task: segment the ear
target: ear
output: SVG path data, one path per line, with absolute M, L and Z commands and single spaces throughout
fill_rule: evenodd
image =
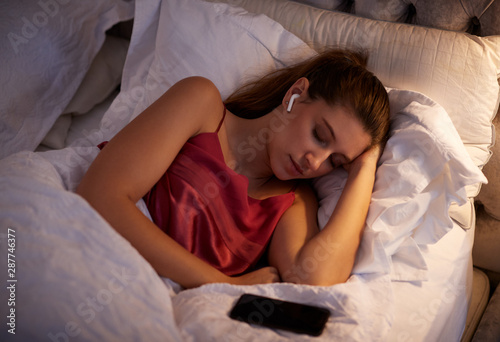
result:
M 293 95 L 295 95 L 295 101 L 300 101 L 305 99 L 308 95 L 309 82 L 307 78 L 303 77 L 297 80 L 289 89 L 285 95 L 282 105 L 284 106 L 285 110 L 287 109 L 292 96 Z M 297 97 L 296 94 L 300 96 Z

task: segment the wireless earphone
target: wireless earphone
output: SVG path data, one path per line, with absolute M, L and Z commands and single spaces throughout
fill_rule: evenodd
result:
M 287 112 L 290 112 L 292 108 L 294 102 L 296 98 L 300 97 L 300 94 L 293 94 L 290 99 L 287 109 Z

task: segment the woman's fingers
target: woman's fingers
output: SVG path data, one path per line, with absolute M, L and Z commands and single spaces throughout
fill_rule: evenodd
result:
M 245 285 L 264 284 L 268 283 L 279 282 L 280 278 L 277 269 L 274 267 L 268 266 L 270 267 L 265 267 L 245 274 L 241 276 L 235 277 L 233 278 L 238 285 Z

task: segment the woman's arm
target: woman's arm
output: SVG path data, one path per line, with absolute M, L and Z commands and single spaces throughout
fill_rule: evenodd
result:
M 355 259 L 361 238 L 369 206 L 375 178 L 376 165 L 380 150 L 378 146 L 361 155 L 349 165 L 348 171 L 349 175 L 345 187 L 334 211 L 324 229 L 318 232 L 317 223 L 317 206 L 315 196 L 310 188 L 299 187 L 295 203 L 283 216 L 273 236 L 269 253 L 270 263 L 278 268 L 282 280 L 298 283 L 304 283 L 316 285 L 331 285 L 346 281 L 350 275 Z
M 212 282 L 226 282 L 242 284 L 277 281 L 277 275 L 273 269 L 269 268 L 237 278 L 228 277 L 192 254 L 163 232 L 139 211 L 135 203 L 147 193 L 166 171 L 186 141 L 191 137 L 203 132 L 214 132 L 222 117 L 224 108 L 218 90 L 210 81 L 202 78 L 188 78 L 173 86 L 153 104 L 115 136 L 99 154 L 77 188 L 77 193 L 84 197 L 111 225 L 137 249 L 161 276 L 168 277 L 186 287 L 193 287 Z

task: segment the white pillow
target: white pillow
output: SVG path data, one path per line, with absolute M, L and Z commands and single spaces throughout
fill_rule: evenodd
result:
M 134 1 L 118 0 L 71 2 L 66 0 L 50 1 L 39 1 L 19 0 L 2 2 L 2 20 L 0 20 L 0 59 L 3 67 L 0 79 L 0 158 L 21 150 L 34 150 L 39 144 L 72 98 L 86 73 L 94 57 L 100 49 L 105 37 L 105 31 L 118 22 L 132 18 L 134 10 Z
M 104 43 L 92 62 L 88 71 L 78 89 L 68 105 L 57 119 L 53 126 L 44 138 L 37 150 L 46 149 L 60 149 L 65 147 L 69 129 L 72 123 L 72 115 L 79 115 L 87 113 L 98 104 L 102 102 L 115 90 L 121 81 L 121 77 L 129 43 L 129 41 L 125 39 L 112 36 L 106 36 Z
M 64 113 L 71 113 L 74 115 L 78 115 L 86 113 L 91 110 L 94 106 L 105 100 L 117 87 L 120 83 L 123 69 L 129 45 L 129 41 L 123 38 L 107 35 L 101 48 L 90 65 L 89 69 L 77 91 L 64 111 Z
M 35 151 L 39 151 L 55 149 L 60 149 L 64 148 L 67 135 L 69 129 L 72 123 L 72 114 L 70 113 L 62 114 L 58 117 L 53 125 L 40 144 Z
M 323 10 L 294 2 L 281 0 L 209 0 L 231 3 L 241 6 L 252 12 L 266 14 L 315 48 L 327 46 L 336 46 L 368 50 L 369 56 L 368 66 L 381 80 L 388 87 L 412 90 L 423 93 L 444 107 L 450 117 L 475 164 L 481 167 L 489 160 L 493 135 L 491 122 L 498 109 L 500 90 L 498 79 L 500 75 L 500 36 L 478 37 L 463 33 L 367 19 L 344 13 Z M 475 196 L 479 190 L 479 184 L 469 188 L 469 196 Z
M 282 26 L 263 15 L 252 15 L 241 9 L 222 4 L 213 4 L 197 0 L 173 0 L 162 2 L 156 20 L 136 18 L 130 49 L 134 53 L 128 56 L 125 66 L 121 94 L 111 109 L 121 111 L 124 116 L 126 111 L 132 108 L 131 119 L 139 114 L 171 86 L 180 80 L 189 76 L 202 76 L 211 80 L 218 88 L 224 99 L 247 79 L 284 65 L 291 59 L 310 55 L 314 52 L 303 42 L 292 34 L 284 30 Z M 140 3 L 142 8 L 159 6 L 160 1 L 147 0 Z
M 454 226 L 448 213 L 453 202 L 462 205 L 469 201 L 464 187 L 487 180 L 471 159 L 449 117 L 442 107 L 422 94 L 410 91 L 391 89 L 389 93 L 392 123 L 391 136 L 381 157 L 377 171 L 375 184 L 362 243 L 354 269 L 354 273 L 365 273 L 390 271 L 392 279 L 413 281 L 426 279 L 426 264 L 420 250 L 422 246 L 436 243 Z M 315 180 L 314 184 L 321 199 L 318 220 L 321 226 L 325 225 L 339 198 L 344 186 L 347 175 L 345 171 L 340 169 L 328 175 Z

